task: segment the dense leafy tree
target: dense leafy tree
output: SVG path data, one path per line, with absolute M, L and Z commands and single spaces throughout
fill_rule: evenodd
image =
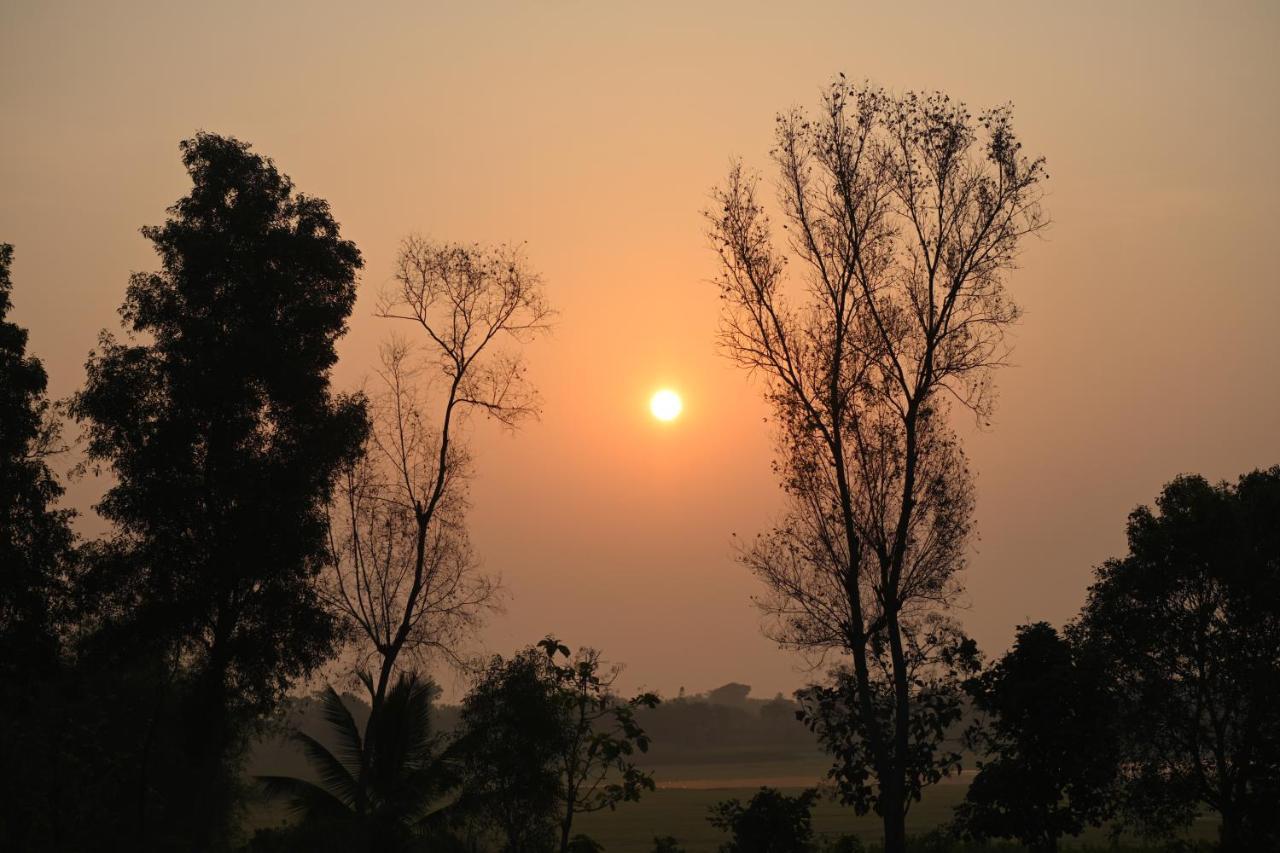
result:
M 809 853 L 812 842 L 811 810 L 818 797 L 817 789 L 807 789 L 794 796 L 789 796 L 773 788 L 762 787 L 744 806 L 737 798 L 724 801 L 712 807 L 709 822 L 715 827 L 731 834 L 731 839 L 720 846 L 721 853 Z
M 504 853 L 542 853 L 557 847 L 560 780 L 557 761 L 566 747 L 568 732 L 555 678 L 551 674 L 548 656 L 541 648 L 528 648 L 507 659 L 497 656 L 491 659 L 462 704 L 459 735 L 463 754 L 464 780 L 458 807 L 459 815 L 469 815 L 472 823 L 488 827 L 499 836 Z
M 956 815 L 960 831 L 977 839 L 1013 837 L 1037 851 L 1054 851 L 1061 836 L 1079 834 L 1087 825 L 1098 826 L 1111 814 L 1113 780 L 1117 771 L 1114 702 L 1100 658 L 1089 647 L 1072 643 L 1045 622 L 1020 627 L 1013 647 L 1002 659 L 966 684 L 975 709 L 983 716 L 967 733 L 967 741 L 979 756 L 978 770 Z
M 27 331 L 6 319 L 12 307 L 10 270 L 14 248 L 0 243 L 0 762 L 6 769 L 0 776 L 0 838 L 18 849 L 35 849 L 59 836 L 54 781 L 60 758 L 46 704 L 59 692 L 57 685 L 63 664 L 58 637 L 63 588 L 73 545 L 69 511 L 55 508 L 62 489 L 48 465 L 48 456 L 58 448 L 58 430 L 46 393 L 47 377 L 41 361 L 27 353 Z
M 277 776 L 260 777 L 269 796 L 289 798 L 294 810 L 309 824 L 303 831 L 340 839 L 343 850 L 393 851 L 410 849 L 443 822 L 440 811 L 432 812 L 458 781 L 452 757 L 443 739 L 431 732 L 431 703 L 436 686 L 411 675 L 402 675 L 384 698 L 383 713 L 369 719 L 369 724 L 379 726 L 375 737 L 363 734 L 349 708 L 331 687 L 324 690 L 322 710 L 334 748 L 300 730 L 291 736 L 302 748 L 319 781 Z
M 58 429 L 46 395 L 47 375 L 40 360 L 26 353 L 27 331 L 6 319 L 12 307 L 10 270 L 14 247 L 0 243 L 0 686 L 24 689 L 31 678 L 54 665 L 59 651 L 55 628 L 59 586 L 71 548 L 70 512 L 54 506 L 63 492 L 46 460 L 58 447 Z
M 181 695 L 179 716 L 189 774 L 182 787 L 190 812 L 182 821 L 191 850 L 218 846 L 226 837 L 245 726 L 272 708 L 286 687 L 326 657 L 332 645 L 333 621 L 318 599 L 312 581 L 324 557 L 324 511 L 336 468 L 357 450 L 367 428 L 362 400 L 332 396 L 328 377 L 355 298 L 355 276 L 362 263 L 357 247 L 342 238 L 325 201 L 301 194 L 271 162 L 235 139 L 203 133 L 181 143 L 182 160 L 194 184 L 163 225 L 142 229 L 160 256 L 161 271 L 133 275 L 121 312 L 129 337 L 123 342 L 104 332 L 99 350 L 89 356 L 87 384 L 74 401 L 74 413 L 86 426 L 90 463 L 108 467 L 116 480 L 97 509 L 116 529 L 90 581 L 102 595 L 100 647 L 160 656 L 180 691 L 158 690 L 153 722 Z M 145 769 L 151 738 L 141 749 Z
M 1127 815 L 1148 829 L 1169 831 L 1190 820 L 1203 805 L 1221 814 L 1221 846 L 1228 851 L 1280 849 L 1280 825 L 1274 810 L 1280 799 L 1280 621 L 1280 466 L 1243 475 L 1236 484 L 1211 484 L 1199 476 L 1181 476 L 1166 485 L 1153 508 L 1139 507 L 1128 518 L 1128 555 L 1099 566 L 1080 622 L 1083 635 L 1100 650 L 1121 689 L 1121 717 L 1126 741 L 1122 760 Z

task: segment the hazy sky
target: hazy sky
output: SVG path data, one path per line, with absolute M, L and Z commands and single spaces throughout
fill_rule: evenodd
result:
M 735 155 L 764 170 L 776 111 L 815 100 L 837 71 L 894 89 L 939 88 L 977 108 L 1011 100 L 1025 147 L 1049 158 L 1051 230 L 1028 244 L 1010 290 L 1026 310 L 991 429 L 966 436 L 977 479 L 979 541 L 969 574 L 966 625 L 987 651 L 1002 651 L 1018 622 L 1069 619 L 1081 605 L 1093 564 L 1122 552 L 1125 515 L 1180 471 L 1222 478 L 1280 462 L 1280 275 L 1275 259 L 1280 197 L 1280 5 L 1223 3 L 915 4 L 789 3 L 64 3 L 3 1 L 0 5 L 0 240 L 16 244 L 14 320 L 27 326 L 57 396 L 75 390 L 99 328 L 114 327 L 129 272 L 157 266 L 139 231 L 189 188 L 176 144 L 199 128 L 238 136 L 273 158 L 304 192 L 325 197 L 368 263 L 335 381 L 358 386 L 391 326 L 371 316 L 375 293 L 389 278 L 398 240 L 409 231 L 460 241 L 523 241 L 561 315 L 554 335 L 528 350 L 545 416 L 513 437 L 476 424 L 473 536 L 488 568 L 503 574 L 512 599 L 479 640 L 502 653 L 554 631 L 572 645 L 591 643 L 628 666 L 626 684 L 696 691 L 739 679 L 763 695 L 800 686 L 795 658 L 759 637 L 752 578 L 732 561 L 731 534 L 762 530 L 780 507 L 760 392 L 714 351 L 718 305 L 700 211 Z M 664 427 L 647 415 L 648 394 L 666 384 L 684 395 L 684 417 Z M 86 481 L 71 486 L 72 503 L 87 509 L 102 485 Z

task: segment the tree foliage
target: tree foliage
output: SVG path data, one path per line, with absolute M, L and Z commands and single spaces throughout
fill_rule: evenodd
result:
M 792 797 L 773 788 L 761 787 L 745 805 L 736 798 L 723 801 L 711 807 L 712 814 L 708 819 L 713 826 L 731 834 L 731 839 L 720 846 L 721 853 L 809 853 L 812 844 L 811 809 L 818 797 L 817 789 L 807 789 Z
M 1114 717 L 1116 706 L 1102 659 L 1087 646 L 1063 636 L 1045 622 L 1019 627 L 1013 648 L 995 664 L 965 684 L 980 719 L 968 730 L 966 740 L 978 756 L 978 771 L 957 811 L 957 824 L 964 833 L 979 840 L 991 838 L 1013 838 L 1035 850 L 1054 851 L 1061 836 L 1076 836 L 1087 826 L 1098 826 L 1113 813 L 1113 782 L 1117 769 L 1117 735 Z
M 321 663 L 331 650 L 335 624 L 318 599 L 313 580 L 324 559 L 324 512 L 336 468 L 355 453 L 367 428 L 363 401 L 331 394 L 328 377 L 355 298 L 355 276 L 362 263 L 357 247 L 343 239 L 325 201 L 299 193 L 274 164 L 235 139 L 202 132 L 180 146 L 193 189 L 170 209 L 166 224 L 142 229 L 160 257 L 161 270 L 132 276 L 121 312 L 128 336 L 123 342 L 104 332 L 72 410 L 85 426 L 90 464 L 109 468 L 115 482 L 96 509 L 115 527 L 88 582 L 99 595 L 99 647 L 161 657 L 175 681 L 188 684 L 181 710 L 197 816 L 188 823 L 194 847 L 214 846 L 225 834 L 236 758 L 246 725 L 272 708 L 289 684 Z
M 14 247 L 0 243 L 0 683 L 6 687 L 29 687 L 31 679 L 55 664 L 58 656 L 57 617 L 73 540 L 69 524 L 70 510 L 56 508 L 63 491 L 47 461 L 60 448 L 58 423 L 46 394 L 47 376 L 40 359 L 26 353 L 28 331 L 6 319 L 12 308 L 10 271 Z
M 620 803 L 638 801 L 644 792 L 654 790 L 653 776 L 635 764 L 636 753 L 648 752 L 649 737 L 635 719 L 637 708 L 654 708 L 660 703 L 657 695 L 646 691 L 625 702 L 617 698 L 612 689 L 622 669 L 606 666 L 599 651 L 584 646 L 571 656 L 569 649 L 553 637 L 548 637 L 537 645 L 547 656 L 549 671 L 557 687 L 556 697 L 563 717 L 565 731 L 557 761 L 560 775 L 561 853 L 568 853 L 571 841 L 570 834 L 575 816 L 605 809 L 614 810 Z
M 361 731 L 349 708 L 330 686 L 323 692 L 323 712 L 334 748 L 306 732 L 294 731 L 291 738 L 301 747 L 319 781 L 279 776 L 258 776 L 269 797 L 288 798 L 295 813 L 304 818 L 309 831 L 319 828 L 332 837 L 329 846 L 346 850 L 392 851 L 410 849 L 443 823 L 443 812 L 432 811 L 458 782 L 454 756 L 441 737 L 431 733 L 431 704 L 436 685 L 411 675 L 402 675 L 385 697 L 383 713 L 368 720 L 380 729 L 373 738 Z
M 471 815 L 475 821 L 499 834 L 505 853 L 537 853 L 554 848 L 558 835 L 559 778 L 557 761 L 568 733 L 546 654 L 540 649 L 528 648 L 507 659 L 497 656 L 491 659 L 462 704 L 460 734 L 465 772 L 458 813 Z
M 1168 832 L 1190 821 L 1202 804 L 1221 814 L 1222 847 L 1228 850 L 1258 850 L 1280 845 L 1274 808 L 1280 796 L 1280 592 L 1280 467 L 1246 474 L 1235 483 L 1211 484 L 1200 476 L 1181 476 L 1166 485 L 1153 508 L 1141 506 L 1128 517 L 1128 554 L 1099 567 L 1079 624 L 1084 635 L 1099 651 L 1120 688 L 1125 804 L 1129 818 L 1148 830 Z
M 929 636 L 918 637 L 912 632 L 905 633 L 905 646 L 909 651 L 911 696 L 907 757 L 904 770 L 907 783 L 905 810 L 920 799 L 925 787 L 960 769 L 959 743 L 952 731 L 963 715 L 963 697 L 956 687 L 979 666 L 976 644 L 961 634 L 949 621 L 940 619 L 924 624 Z M 801 707 L 795 714 L 817 737 L 834 762 L 828 774 L 842 803 L 852 806 L 858 814 L 881 813 L 883 802 L 874 773 L 875 759 L 868 733 L 875 726 L 891 728 L 895 704 L 886 672 L 892 664 L 882 652 L 872 659 L 881 676 L 871 681 L 875 688 L 872 701 L 873 720 L 864 717 L 855 676 L 847 667 L 833 670 L 827 685 L 812 685 L 798 692 Z
M 20 849 L 39 849 L 46 842 L 56 842 L 63 829 L 57 825 L 56 812 L 62 801 L 57 784 L 61 761 L 58 727 L 49 719 L 47 704 L 60 694 L 67 582 L 74 557 L 74 537 L 70 527 L 71 511 L 56 507 L 63 489 L 49 466 L 49 457 L 60 449 L 58 423 L 46 394 L 47 376 L 41 361 L 27 352 L 28 332 L 7 318 L 12 308 L 10 271 L 14 247 L 0 243 L 0 755 L 7 772 L 0 774 L 0 837 Z
M 774 154 L 785 238 L 775 238 L 752 176 L 736 165 L 708 213 L 712 243 L 721 261 L 722 346 L 727 355 L 762 381 L 775 417 L 778 441 L 777 469 L 791 504 L 780 526 L 743 550 L 743 560 L 766 584 L 762 605 L 771 637 L 820 658 L 830 652 L 848 656 L 889 850 L 903 849 L 908 792 L 919 788 L 912 739 L 912 665 L 906 637 L 930 637 L 926 623 L 955 600 L 971 527 L 972 487 L 964 457 L 948 422 L 949 400 L 985 419 L 992 406 L 990 374 L 1006 357 L 1005 330 L 1019 315 L 1004 287 L 1021 239 L 1044 226 L 1039 202 L 1045 163 L 1022 154 L 1007 107 L 977 115 L 941 93 L 894 95 L 839 79 L 830 87 L 815 118 L 797 109 L 778 116 Z M 882 649 L 889 662 L 883 686 L 874 660 Z M 879 696 L 892 699 L 887 719 L 876 708 Z

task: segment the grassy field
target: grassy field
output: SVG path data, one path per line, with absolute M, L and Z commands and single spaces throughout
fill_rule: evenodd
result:
M 647 795 L 641 802 L 624 804 L 614 813 L 604 812 L 583 816 L 574 826 L 602 844 L 609 853 L 650 853 L 654 835 L 675 836 L 688 853 L 713 853 L 726 836 L 707 822 L 708 808 L 717 802 L 734 797 L 745 801 L 755 792 L 753 788 L 669 787 Z M 813 826 L 817 834 L 828 836 L 854 834 L 865 842 L 878 841 L 881 835 L 879 821 L 875 816 L 857 817 L 851 809 L 824 800 L 814 809 Z M 922 834 L 950 820 L 953 807 L 964 798 L 965 784 L 945 784 L 929 789 L 908 817 L 908 833 Z M 1194 840 L 1216 840 L 1216 819 L 1202 819 L 1188 836 Z M 1093 831 L 1074 842 L 1068 841 L 1063 847 L 1085 845 L 1099 847 L 1110 846 L 1106 831 Z
M 671 764 L 653 768 L 659 790 L 645 795 L 640 802 L 623 804 L 615 811 L 584 815 L 575 821 L 575 831 L 588 834 L 610 853 L 651 853 L 654 836 L 673 835 L 689 853 L 714 853 L 727 836 L 707 823 L 709 807 L 730 797 L 746 801 L 764 784 L 793 793 L 819 782 L 827 767 L 819 756 L 787 761 L 729 762 L 718 764 Z M 914 805 L 908 817 L 908 833 L 919 835 L 950 821 L 954 806 L 963 799 L 969 778 L 964 776 L 927 789 L 923 801 Z M 820 836 L 856 835 L 866 843 L 880 840 L 880 822 L 874 815 L 857 817 L 852 810 L 825 799 L 814 808 L 813 827 Z M 246 829 L 279 824 L 286 816 L 282 804 L 260 804 L 250 809 Z M 1082 838 L 1064 843 L 1064 847 L 1111 848 L 1105 830 L 1087 832 Z M 1187 837 L 1192 840 L 1216 840 L 1217 817 L 1206 817 L 1197 822 Z

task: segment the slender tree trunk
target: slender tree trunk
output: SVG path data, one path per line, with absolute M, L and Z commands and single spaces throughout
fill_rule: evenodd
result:
M 571 827 L 574 813 L 573 803 L 569 802 L 566 807 L 566 813 L 564 818 L 561 823 L 561 834 L 560 849 L 561 853 L 568 853 L 569 847 Z
M 1245 853 L 1248 849 L 1239 810 L 1231 803 L 1224 801 L 1220 810 L 1221 820 L 1219 829 L 1220 849 L 1223 853 Z
M 893 725 L 893 736 L 894 746 L 888 780 L 882 780 L 888 807 L 884 811 L 886 853 L 905 853 L 905 822 L 907 757 L 909 753 L 910 699 L 905 657 L 903 651 L 900 626 L 896 607 L 889 607 L 886 613 L 887 630 L 893 669 L 894 710 Z

